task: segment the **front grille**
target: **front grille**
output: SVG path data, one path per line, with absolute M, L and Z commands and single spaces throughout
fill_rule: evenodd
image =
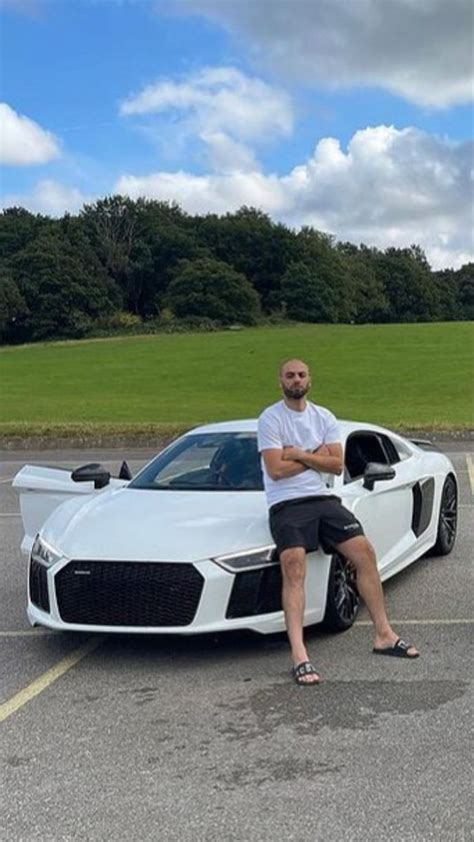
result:
M 44 565 L 33 559 L 30 559 L 29 576 L 29 588 L 31 601 L 46 612 L 50 612 L 50 608 L 47 579 L 47 570 Z
M 226 613 L 226 618 L 231 619 L 270 613 L 282 610 L 281 593 L 282 586 L 281 569 L 278 563 L 273 565 L 255 570 L 243 572 L 236 575 Z
M 59 612 L 63 621 L 70 623 L 117 626 L 148 626 L 161 627 L 189 625 L 195 617 L 205 580 L 192 564 L 127 562 L 72 561 L 55 576 L 55 585 Z

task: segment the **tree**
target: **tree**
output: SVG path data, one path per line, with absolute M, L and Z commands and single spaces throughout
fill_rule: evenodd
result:
M 337 290 L 319 275 L 315 266 L 310 266 L 304 262 L 300 261 L 290 264 L 282 279 L 280 293 L 282 302 L 289 318 L 299 321 L 308 322 L 336 322 L 338 318 L 339 303 Z
M 26 316 L 28 312 L 25 300 L 21 294 L 16 283 L 3 267 L 0 271 L 0 342 L 10 342 L 15 340 L 15 335 L 17 331 L 17 326 Z
M 432 273 L 431 279 L 436 289 L 437 306 L 436 319 L 440 321 L 445 321 L 463 319 L 462 307 L 459 301 L 459 288 L 455 272 L 451 268 Z
M 194 227 L 185 213 L 175 204 L 141 198 L 135 201 L 127 197 L 116 195 L 86 206 L 81 215 L 84 228 L 105 269 L 122 291 L 127 307 L 134 313 L 143 317 L 155 315 L 161 309 L 163 296 L 179 260 L 190 259 L 203 255 L 203 250 L 198 242 Z
M 389 313 L 389 302 L 382 281 L 377 275 L 374 263 L 374 254 L 376 250 L 370 249 L 363 245 L 359 247 L 349 243 L 338 243 L 337 250 L 342 255 L 346 264 L 347 280 L 345 284 L 346 296 L 350 301 L 350 309 L 351 321 L 358 323 L 374 323 L 386 321 Z
M 436 319 L 439 306 L 437 286 L 432 281 L 431 271 L 423 252 L 418 246 L 403 249 L 389 248 L 383 253 L 379 253 L 375 262 L 376 276 L 382 281 L 389 303 L 389 313 L 388 320 L 392 322 L 406 322 L 429 321 Z
M 234 213 L 223 216 L 209 215 L 200 220 L 195 218 L 195 223 L 202 244 L 211 251 L 215 258 L 224 261 L 236 270 L 246 276 L 258 293 L 265 309 L 271 309 L 272 303 L 279 288 L 281 278 L 291 262 L 297 259 L 297 250 L 296 235 L 281 223 L 274 223 L 267 214 L 257 209 L 244 206 Z
M 225 263 L 220 261 L 206 258 L 192 261 L 183 261 L 179 264 L 176 275 L 169 285 L 166 296 L 166 305 L 180 318 L 193 316 L 210 318 L 225 325 L 237 322 L 252 324 L 256 322 L 260 309 L 258 296 L 244 275 L 237 272 Z
M 60 229 L 56 229 L 53 234 L 50 230 L 42 233 L 17 254 L 11 261 L 11 270 L 27 308 L 27 313 L 18 328 L 17 340 L 26 341 L 60 337 L 80 337 L 87 333 L 94 320 L 110 313 L 119 307 L 120 299 L 114 286 L 104 271 L 93 251 L 79 248 L 75 248 L 67 238 L 61 235 Z
M 163 308 L 167 289 L 177 270 L 178 265 L 184 260 L 190 261 L 213 257 L 199 242 L 193 230 L 188 230 L 171 224 L 155 228 L 149 247 L 149 261 L 146 268 L 149 273 L 147 288 L 149 294 L 143 302 L 144 315 L 158 313 Z
M 382 250 L 333 241 L 334 237 L 306 226 L 297 233 L 256 208 L 246 207 L 224 215 L 190 216 L 175 203 L 116 195 L 85 206 L 78 216 L 66 214 L 60 219 L 51 219 L 14 206 L 0 212 L 0 341 L 14 342 L 88 334 L 97 320 L 124 309 L 143 319 L 154 317 L 168 306 L 178 315 L 213 318 L 225 324 L 233 321 L 252 322 L 259 317 L 261 306 L 267 313 L 276 310 L 296 320 L 340 322 L 421 321 L 474 318 L 474 263 L 433 273 L 420 246 Z
M 474 320 L 474 262 L 469 262 L 455 272 L 455 278 L 458 288 L 458 297 L 460 317 L 466 320 Z
M 134 201 L 127 197 L 115 195 L 85 206 L 81 214 L 82 223 L 86 234 L 105 270 L 121 290 L 124 298 L 133 312 L 139 313 L 143 289 L 143 281 L 148 269 L 148 254 L 143 239 L 143 229 L 145 200 Z
M 283 276 L 277 297 L 286 310 L 289 317 L 312 322 L 328 322 L 350 321 L 352 317 L 353 307 L 352 295 L 346 263 L 342 255 L 338 253 L 334 247 L 332 237 L 309 227 L 303 227 L 296 237 L 298 252 L 298 260 L 292 262 Z M 298 273 L 302 273 L 299 281 Z M 298 295 L 302 296 L 298 302 Z
M 11 207 L 0 212 L 0 254 L 5 261 L 23 248 L 43 230 L 47 228 L 51 230 L 57 223 L 41 215 L 35 215 L 20 207 Z

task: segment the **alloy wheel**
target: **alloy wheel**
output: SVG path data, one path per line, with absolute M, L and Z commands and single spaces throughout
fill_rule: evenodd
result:
M 334 574 L 334 601 L 336 610 L 343 622 L 348 624 L 352 624 L 358 612 L 360 604 L 360 597 L 357 589 L 355 568 L 343 557 L 337 553 L 334 558 L 335 563 Z
M 455 483 L 451 477 L 447 478 L 443 491 L 440 510 L 439 531 L 439 535 L 448 550 L 452 549 L 456 537 L 457 519 L 457 495 Z

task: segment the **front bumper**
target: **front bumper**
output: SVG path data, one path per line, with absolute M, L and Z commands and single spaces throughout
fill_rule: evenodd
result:
M 156 599 L 153 595 L 153 577 L 144 594 L 136 593 L 131 600 L 127 590 L 138 567 L 147 568 L 144 573 L 164 568 L 166 563 L 152 562 L 81 562 L 65 559 L 40 572 L 41 588 L 38 584 L 38 571 L 33 571 L 30 565 L 27 614 L 31 624 L 66 631 L 144 634 L 176 634 L 185 635 L 245 629 L 265 634 L 283 631 L 285 627 L 280 594 L 279 565 L 272 564 L 244 573 L 231 573 L 209 560 L 188 564 L 176 564 L 177 569 L 192 568 L 193 582 L 198 578 L 201 584 L 194 609 L 182 612 L 183 593 L 179 582 L 172 582 L 173 591 L 166 594 L 166 612 L 162 621 L 148 621 L 153 614 L 153 605 L 163 599 L 163 592 L 155 591 Z M 318 563 L 309 566 L 307 581 L 307 610 L 305 614 L 305 625 L 320 622 L 324 614 L 329 566 L 329 560 L 318 555 Z M 179 609 L 176 614 L 177 620 L 173 622 L 173 602 Z M 107 591 L 107 577 L 110 572 L 109 582 L 115 585 Z M 117 588 L 117 568 L 120 575 L 121 587 Z M 100 566 L 101 579 L 95 575 Z M 133 612 L 128 610 L 133 602 Z

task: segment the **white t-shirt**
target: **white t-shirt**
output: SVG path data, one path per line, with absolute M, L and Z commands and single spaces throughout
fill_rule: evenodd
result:
M 286 446 L 294 446 L 311 452 L 322 445 L 339 442 L 341 437 L 336 417 L 327 409 L 308 402 L 303 412 L 292 410 L 282 400 L 263 411 L 258 420 L 258 447 L 260 452 L 266 449 L 280 449 Z M 262 457 L 262 468 L 267 499 L 269 507 L 279 502 L 306 496 L 332 494 L 332 489 L 327 488 L 321 473 L 310 468 L 297 475 L 277 480 L 273 480 L 266 470 L 264 461 Z

